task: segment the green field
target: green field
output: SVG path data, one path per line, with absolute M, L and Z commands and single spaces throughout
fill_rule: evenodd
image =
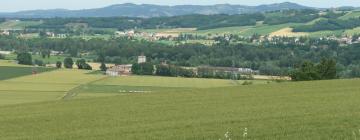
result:
M 331 36 L 335 35 L 336 36 L 340 36 L 344 34 L 344 30 L 337 30 L 331 31 L 328 30 L 324 31 L 310 32 L 309 35 L 311 37 L 317 37 L 321 36 L 319 37 Z
M 36 71 L 38 73 L 54 70 L 50 68 L 36 67 L 18 67 L 4 66 L 0 66 L 0 71 L 1 75 L 0 76 L 0 80 L 8 79 L 12 78 L 19 77 L 27 75 L 31 75 L 33 71 Z M 5 73 L 7 74 L 4 74 Z
M 224 134 L 228 132 L 232 140 L 279 139 L 301 140 L 308 139 L 345 139 L 352 140 L 360 136 L 360 101 L 360 79 L 305 82 L 287 82 L 279 83 L 262 80 L 253 81 L 253 85 L 242 86 L 243 81 L 220 80 L 214 79 L 199 79 L 168 77 L 144 76 L 110 77 L 97 74 L 93 74 L 89 71 L 60 69 L 33 75 L 29 75 L 0 81 L 0 140 L 47 140 L 51 139 L 68 140 L 115 140 L 119 139 L 154 140 L 215 140 L 224 139 Z M 15 68 L 25 68 L 9 62 L 0 61 L 2 65 L 11 65 Z M 5 70 L 2 74 L 13 73 Z
M 348 13 L 343 16 L 339 17 L 339 19 L 344 19 L 344 20 L 353 18 L 357 18 L 360 17 L 360 11 L 352 11 Z
M 43 73 L 34 75 L 26 73 L 28 76 L 19 77 L 21 73 L 14 76 L 19 78 L 14 78 L 0 81 L 0 105 L 6 105 L 26 103 L 46 101 L 51 101 L 60 100 L 71 90 L 83 84 L 102 78 L 104 76 L 98 75 L 91 75 L 87 74 L 86 75 L 87 71 L 73 70 L 53 70 L 55 71 L 47 72 Z M 14 73 L 21 70 L 13 68 L 11 72 L 6 70 L 6 73 Z M 25 67 L 15 67 L 20 69 Z
M 41 21 L 20 21 L 14 20 L 10 20 L 5 22 L 4 22 L 0 24 L 0 29 L 3 30 L 22 30 L 26 27 L 28 26 L 32 26 L 41 24 Z
M 74 71 L 68 70 L 45 73 L 35 78 L 29 76 L 8 81 L 18 82 L 36 79 L 31 83 L 45 83 L 69 84 L 93 82 L 78 88 L 79 95 L 89 93 L 86 98 L 76 98 L 69 100 L 54 100 L 61 97 L 61 93 L 45 91 L 53 88 L 44 88 L 45 92 L 37 92 L 33 91 L 14 95 L 10 92 L 5 95 L 8 99 L 12 96 L 22 96 L 27 94 L 45 98 L 49 102 L 0 106 L 0 138 L 5 140 L 14 139 L 44 140 L 55 139 L 78 140 L 109 140 L 113 139 L 162 140 L 170 139 L 174 140 L 197 139 L 215 140 L 224 139 L 224 133 L 229 132 L 231 139 L 339 139 L 354 139 L 354 134 L 359 136 L 360 120 L 359 106 L 360 80 L 342 80 L 307 82 L 272 84 L 262 84 L 247 86 L 232 86 L 231 82 L 199 79 L 192 80 L 188 79 L 166 78 L 162 77 L 154 81 L 158 77 L 132 77 L 104 78 L 101 76 L 81 74 L 75 71 L 79 77 L 62 78 L 60 75 L 75 75 Z M 142 86 L 148 90 L 158 90 L 157 92 L 119 94 L 117 89 L 128 87 Z M 110 97 L 90 96 L 90 94 L 96 94 L 115 95 Z M 247 134 L 244 138 L 244 129 L 248 129 Z M 47 78 L 51 75 L 59 75 L 53 78 Z M 64 91 L 72 87 L 63 87 Z M 166 90 L 159 90 L 159 88 L 169 88 Z M 212 87 L 215 82 L 220 82 Z M 54 101 L 48 100 L 53 97 Z M 86 76 L 95 76 L 90 78 Z
M 240 34 L 245 31 L 249 29 L 250 28 L 252 27 L 250 26 L 240 26 L 238 27 L 228 27 L 220 28 L 205 30 L 200 30 L 192 32 L 188 32 L 191 33 L 201 35 L 214 35 L 231 34 Z
M 12 78 L 24 76 L 33 74 L 33 72 L 40 73 L 49 71 L 53 70 L 55 70 L 51 68 L 39 67 L 21 66 L 14 63 L 16 62 L 10 61 L 0 61 L 0 80 L 10 79 Z

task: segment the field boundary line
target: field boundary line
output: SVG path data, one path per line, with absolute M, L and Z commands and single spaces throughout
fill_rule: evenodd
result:
M 66 92 L 66 94 L 60 99 L 65 100 L 69 100 L 76 96 L 77 96 L 78 93 L 74 92 L 77 90 L 81 88 L 86 85 L 87 85 L 100 81 L 110 78 L 107 76 L 104 77 L 99 79 L 95 79 L 97 80 L 86 82 L 88 83 L 81 84 L 73 88 Z

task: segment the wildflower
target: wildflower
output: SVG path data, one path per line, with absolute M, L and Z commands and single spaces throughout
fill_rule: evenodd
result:
M 248 130 L 249 129 L 245 128 L 243 133 L 243 137 L 246 138 L 248 134 Z
M 229 132 L 227 131 L 224 136 L 225 136 L 226 140 L 227 139 L 231 136 L 229 136 Z

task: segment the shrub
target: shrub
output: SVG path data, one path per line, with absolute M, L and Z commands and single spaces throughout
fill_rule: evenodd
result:
M 1 54 L 0 55 L 0 59 L 5 59 L 5 55 Z
M 39 60 L 35 59 L 34 62 L 35 65 L 40 66 L 45 66 L 45 63 L 41 60 Z
M 251 81 L 245 81 L 241 84 L 244 85 L 252 85 L 254 83 Z
M 74 62 L 73 62 L 72 58 L 68 57 L 64 59 L 64 67 L 70 69 L 74 68 L 73 67 Z
M 23 52 L 25 53 L 19 53 L 17 56 L 18 65 L 19 64 L 28 65 L 32 65 L 32 57 L 30 53 L 29 53 Z
M 59 68 L 63 67 L 62 66 L 62 62 L 61 61 L 57 61 L 56 63 L 56 67 Z

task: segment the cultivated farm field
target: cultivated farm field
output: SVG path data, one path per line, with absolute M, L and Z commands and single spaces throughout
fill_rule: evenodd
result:
M 0 29 L 3 30 L 21 30 L 28 26 L 32 26 L 41 24 L 41 21 L 22 21 L 14 20 L 11 20 L 4 22 L 0 24 Z
M 0 80 L 8 79 L 18 77 L 29 75 L 31 75 L 33 71 L 37 71 L 35 72 L 40 73 L 53 70 L 52 68 L 34 67 L 32 67 L 20 66 L 16 64 L 15 65 L 13 61 L 0 61 Z
M 20 139 L 33 140 L 63 139 L 70 140 L 114 140 L 121 139 L 152 140 L 196 140 L 200 139 L 213 140 L 225 139 L 224 134 L 228 134 L 232 140 L 289 139 L 295 140 L 312 139 L 347 139 L 351 140 L 360 135 L 360 115 L 359 111 L 360 107 L 360 86 L 360 79 L 339 80 L 304 82 L 285 82 L 279 83 L 262 80 L 254 80 L 252 85 L 242 85 L 243 81 L 239 81 L 208 79 L 197 79 L 170 77 L 140 76 L 116 77 L 109 77 L 99 74 L 93 74 L 89 71 L 58 69 L 34 75 L 29 75 L 0 81 L 0 140 L 16 140 Z
M 23 105 L 16 105 L 0 107 L 1 122 L 0 131 L 1 139 L 27 139 L 45 140 L 52 139 L 83 140 L 136 139 L 140 140 L 163 139 L 183 140 L 188 139 L 224 139 L 224 134 L 228 132 L 232 139 L 329 139 L 350 139 L 354 137 L 354 132 L 357 136 L 360 125 L 359 116 L 360 118 L 358 97 L 360 92 L 359 84 L 360 80 L 335 80 L 331 81 L 325 81 L 290 83 L 272 84 L 263 84 L 248 86 L 236 86 L 208 88 L 190 88 L 186 90 L 161 91 L 152 93 L 138 93 L 120 94 L 116 96 L 106 97 L 82 98 L 52 102 L 35 103 Z M 100 84 L 102 80 L 92 84 Z

